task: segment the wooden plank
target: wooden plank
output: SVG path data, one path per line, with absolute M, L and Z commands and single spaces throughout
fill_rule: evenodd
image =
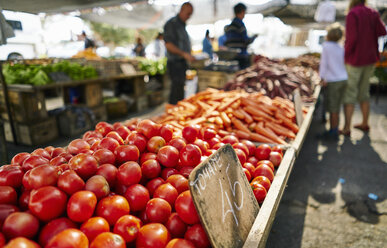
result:
M 244 244 L 243 248 L 248 248 L 265 247 L 267 239 L 271 229 L 278 207 L 286 186 L 289 177 L 292 170 L 295 159 L 295 151 L 293 148 L 289 148 L 285 153 L 284 157 L 277 171 L 268 193 L 263 203 L 256 219 L 254 223 Z
M 247 236 L 259 211 L 259 207 L 234 150 L 231 145 L 227 144 L 221 148 L 193 170 L 189 177 L 189 183 L 191 194 L 202 224 L 206 231 L 213 247 L 215 248 L 224 247 L 242 247 Z

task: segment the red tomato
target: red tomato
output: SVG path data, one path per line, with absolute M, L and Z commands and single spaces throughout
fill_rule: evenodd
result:
M 19 153 L 14 156 L 11 161 L 11 164 L 17 165 L 21 166 L 26 159 L 31 156 L 29 153 L 23 152 L 21 153 Z
M 117 128 L 116 127 L 116 131 L 120 136 L 121 138 L 125 140 L 129 135 L 130 134 L 130 130 L 126 127 L 122 125 L 123 126 L 121 126 Z
M 172 185 L 176 189 L 179 194 L 187 190 L 189 190 L 188 181 L 184 176 L 177 174 L 176 174 L 168 177 L 166 181 Z
M 117 178 L 118 170 L 114 165 L 110 164 L 103 164 L 99 166 L 97 170 L 96 175 L 100 175 L 104 177 L 108 183 L 111 189 L 112 188 L 115 186 Z
M 212 149 L 214 149 L 214 146 L 219 143 L 221 143 L 220 139 L 216 137 L 212 138 L 208 140 L 206 140 L 209 144 Z
M 249 156 L 254 156 L 256 147 L 254 143 L 248 140 L 242 140 L 241 142 L 247 147 L 249 152 Z
M 110 189 L 109 185 L 107 181 L 103 176 L 99 175 L 95 175 L 90 178 L 87 181 L 85 185 L 85 190 L 93 192 L 97 198 L 97 200 L 99 200 L 106 196 L 110 193 Z
M 179 195 L 175 202 L 175 207 L 176 211 L 181 219 L 186 223 L 191 225 L 194 224 L 199 223 L 199 217 L 197 213 L 189 190 L 185 191 Z
M 248 181 L 252 180 L 251 179 L 251 175 L 248 169 L 244 168 L 243 169 L 243 170 L 245 174 Z
M 75 171 L 81 178 L 85 180 L 92 176 L 96 173 L 98 167 L 98 163 L 96 159 L 91 155 L 83 154 L 82 153 L 75 156 L 69 161 L 69 165 L 71 169 Z
M 254 167 L 255 169 L 255 167 L 259 161 L 255 156 L 250 156 L 247 160 L 246 162 L 251 163 Z
M 142 175 L 149 179 L 155 178 L 159 176 L 161 172 L 161 167 L 157 160 L 153 159 L 150 159 L 141 164 L 141 169 Z
M 201 224 L 196 224 L 189 228 L 188 228 L 187 232 L 186 232 L 184 237 L 185 239 L 190 241 L 194 244 L 196 248 L 206 248 L 210 247 L 210 243 L 208 238 L 203 227 L 202 228 Z
M 257 167 L 262 164 L 265 164 L 270 167 L 274 174 L 275 168 L 273 164 L 270 160 L 262 160 L 260 161 L 256 164 L 256 168 Z
M 106 136 L 109 132 L 114 130 L 113 126 L 111 124 L 104 122 L 100 122 L 96 125 L 95 130 L 96 131 L 102 134 L 102 136 Z
M 199 147 L 193 144 L 187 144 L 180 152 L 180 159 L 183 167 L 184 166 L 188 166 L 193 167 L 199 164 L 201 159 L 201 151 Z
M 179 150 L 174 147 L 170 145 L 166 145 L 159 150 L 157 154 L 157 159 L 163 166 L 168 167 L 174 167 L 178 164 L 179 156 Z
M 104 232 L 108 232 L 110 231 L 110 227 L 109 224 L 104 218 L 100 217 L 92 217 L 84 222 L 81 226 L 80 229 L 87 237 L 90 243 L 91 242 L 94 240 L 95 236 L 96 237 L 100 234 Z
M 191 126 L 187 126 L 183 128 L 182 133 L 183 138 L 189 143 L 193 143 L 196 139 L 199 133 L 199 130 L 195 127 Z
M 240 142 L 236 143 L 235 143 L 232 145 L 235 150 L 237 148 L 241 150 L 245 153 L 246 159 L 249 155 L 249 151 L 248 147 L 244 144 Z
M 39 148 L 35 150 L 31 153 L 31 155 L 35 155 L 43 157 L 49 160 L 51 160 L 51 154 L 47 151 L 41 148 Z
M 70 198 L 67 205 L 67 214 L 69 218 L 73 221 L 78 222 L 83 222 L 90 218 L 93 214 L 97 203 L 97 199 L 94 193 L 90 191 L 79 191 L 75 193 L 70 197 Z
M 166 223 L 168 219 L 171 214 L 172 209 L 170 204 L 165 200 L 160 198 L 154 198 L 150 200 L 149 200 L 146 206 L 146 214 L 149 219 L 150 222 L 161 223 Z
M 103 138 L 103 135 L 100 133 L 96 131 L 88 131 L 86 132 L 85 132 L 82 138 L 86 140 L 88 138 L 96 138 L 100 139 Z
M 163 125 L 162 126 L 160 129 L 160 136 L 163 137 L 166 142 L 168 142 L 172 139 L 173 135 L 173 127 L 171 125 L 167 124 Z
M 246 156 L 245 152 L 238 148 L 236 148 L 234 149 L 237 156 L 239 160 L 242 165 L 246 162 Z
M 170 235 L 167 229 L 164 225 L 157 223 L 150 223 L 152 224 L 147 224 L 140 228 L 140 229 L 136 242 L 136 247 L 149 248 L 163 248 L 167 245 L 170 240 Z
M 266 177 L 272 182 L 274 178 L 274 174 L 270 166 L 269 166 L 265 164 L 261 164 L 255 168 L 253 175 L 253 178 L 260 176 L 264 176 Z
M 6 246 L 3 247 L 5 248 L 40 248 L 40 246 L 38 244 L 31 240 L 27 239 L 23 237 L 20 237 L 13 239 L 8 242 Z
M 195 246 L 192 242 L 185 239 L 173 239 L 167 244 L 166 248 L 195 248 Z
M 137 163 L 133 161 L 130 161 L 123 164 L 118 168 L 118 172 L 117 176 L 118 182 L 124 185 L 128 186 L 130 185 L 139 183 L 142 177 L 141 167 Z
M 147 138 L 143 135 L 139 133 L 135 132 L 133 132 L 126 137 L 125 143 L 129 145 L 133 145 L 137 147 L 140 152 L 141 153 L 145 151 L 147 143 Z
M 221 142 L 219 143 L 214 144 L 214 147 L 213 145 L 212 149 L 217 150 L 223 146 L 226 144 L 222 142 Z
M 112 227 L 121 216 L 129 214 L 130 209 L 128 201 L 122 196 L 116 195 L 112 195 L 114 196 L 109 196 L 104 198 L 98 203 L 96 211 L 96 215 L 105 218 L 108 222 Z
M 27 190 L 25 190 L 20 196 L 18 202 L 20 209 L 26 211 L 24 210 L 28 210 L 28 207 L 30 196 L 31 191 Z
M 0 204 L 9 204 L 16 205 L 17 201 L 17 194 L 14 188 L 13 188 L 9 186 L 0 186 Z
M 200 149 L 202 153 L 202 154 L 206 154 L 209 148 L 210 148 L 208 142 L 204 141 L 201 139 L 197 139 L 192 143 L 196 145 L 200 148 Z
M 279 146 L 275 146 L 271 148 L 271 151 L 279 152 L 283 157 L 283 149 Z
M 6 218 L 12 213 L 20 211 L 18 207 L 13 205 L 5 204 L 0 204 L 0 225 L 1 227 L 3 223 Z
M 0 247 L 4 247 L 6 242 L 6 241 L 5 237 L 3 233 L 0 233 Z
M 140 211 L 145 209 L 147 203 L 150 199 L 149 190 L 142 185 L 140 184 L 135 184 L 128 187 L 124 195 L 128 202 L 131 210 L 134 211 Z
M 115 149 L 114 153 L 116 157 L 116 162 L 118 165 L 129 161 L 133 161 L 137 162 L 140 156 L 140 153 L 138 148 L 134 145 L 121 145 Z
M 170 183 L 167 183 L 160 185 L 155 191 L 153 195 L 154 198 L 160 198 L 165 200 L 171 205 L 169 206 L 174 206 L 176 199 L 178 196 L 178 192 Z
M 120 135 L 115 131 L 112 131 L 108 133 L 105 137 L 109 137 L 115 139 L 117 141 L 118 141 L 119 144 L 122 145 L 124 144 L 124 141 Z
M 159 131 L 155 123 L 152 121 L 148 119 L 147 119 L 140 121 L 137 126 L 136 130 L 140 133 L 144 135 L 149 139 L 159 134 Z
M 224 137 L 223 137 L 221 141 L 226 144 L 230 144 L 232 145 L 239 142 L 238 138 L 233 135 L 228 135 Z
M 203 132 L 203 136 L 204 140 L 209 140 L 215 137 L 216 137 L 216 131 L 214 129 L 210 128 L 206 128 L 203 130 L 202 128 Z
M 143 153 L 142 155 L 141 153 L 140 159 L 140 163 L 142 164 L 148 160 L 152 159 L 156 159 L 157 158 L 157 154 L 153 153 Z
M 118 219 L 114 227 L 114 231 L 113 232 L 121 236 L 125 241 L 126 242 L 131 242 L 135 240 L 142 225 L 142 223 L 140 219 L 132 215 L 124 215 Z
M 16 213 L 11 213 L 5 220 L 3 224 L 2 231 L 7 238 L 10 239 L 18 237 L 33 238 L 37 233 L 39 229 L 39 220 L 34 216 L 29 213 L 25 212 L 14 212 Z
M 77 225 L 69 219 L 64 217 L 56 219 L 55 219 L 47 223 L 41 230 L 39 234 L 39 244 L 43 247 L 45 247 L 52 237 L 53 237 L 60 232 L 66 229 L 71 228 L 77 228 Z
M 185 167 L 181 168 L 179 172 L 180 172 L 180 174 L 184 176 L 184 177 L 188 179 L 189 176 L 191 172 L 194 168 L 192 167 Z
M 273 163 L 274 167 L 278 167 L 280 164 L 282 160 L 282 157 L 281 153 L 274 151 L 272 151 L 269 156 L 269 160 Z
M 70 153 L 66 152 L 64 152 L 58 155 L 59 156 L 64 157 L 67 161 L 71 161 L 69 160 L 73 157 Z
M 267 192 L 264 186 L 260 184 L 257 182 L 252 182 L 251 185 L 254 195 L 259 204 L 262 204 L 266 196 Z
M 63 190 L 65 192 L 69 195 L 71 195 L 80 190 L 84 189 L 85 183 L 78 175 L 75 171 L 71 170 L 67 170 L 60 175 L 58 179 L 58 183 L 57 184 L 59 189 Z
M 169 142 L 168 145 L 172 146 L 179 150 L 179 151 L 185 147 L 186 145 L 186 140 L 184 138 L 180 137 L 174 137 L 176 138 L 172 138 Z
M 271 187 L 271 183 L 270 181 L 267 177 L 263 176 L 258 176 L 253 179 L 251 183 L 257 182 L 258 183 L 265 187 L 266 191 L 269 191 L 270 185 Z
M 148 140 L 147 145 L 147 150 L 150 152 L 156 153 L 157 154 L 160 149 L 161 148 L 166 145 L 166 143 L 164 139 L 160 136 L 154 136 Z
M 172 213 L 169 218 L 165 226 L 166 226 L 172 237 L 176 238 L 180 238 L 184 237 L 184 235 L 187 229 L 187 224 L 181 219 L 177 213 Z
M 62 231 L 57 234 L 54 237 L 53 236 L 45 247 L 46 248 L 66 248 L 70 247 L 83 248 L 88 248 L 89 244 L 89 242 L 85 234 L 79 230 L 74 228 L 70 228 Z
M 32 189 L 36 189 L 45 186 L 54 186 L 57 184 L 58 178 L 58 172 L 57 167 L 56 167 L 49 165 L 41 165 L 32 169 L 27 173 L 24 175 L 23 182 L 26 181 L 27 185 L 23 184 L 24 187 L 29 190 Z
M 168 178 L 172 175 L 179 174 L 179 171 L 174 168 L 164 168 L 161 173 L 161 177 L 165 180 L 167 180 L 167 178 Z
M 81 153 L 83 153 L 89 150 L 90 150 L 90 146 L 85 140 L 81 139 L 76 139 L 72 141 L 71 141 L 69 145 L 67 146 L 67 150 L 70 154 L 75 155 Z
M 253 175 L 255 169 L 254 165 L 248 162 L 247 162 L 243 164 L 242 167 L 247 169 L 249 171 L 250 175 Z
M 51 157 L 54 158 L 58 156 L 62 153 L 65 153 L 66 151 L 64 148 L 60 147 L 56 148 L 55 147 L 51 154 Z
M 48 152 L 50 155 L 51 157 L 52 152 L 55 148 L 52 146 L 48 146 L 43 149 Z
M 49 160 L 43 157 L 35 155 L 33 155 L 25 159 L 23 163 L 22 168 L 25 171 L 27 171 L 31 169 L 40 165 L 47 164 L 49 164 Z
M 55 187 L 51 186 L 45 186 L 35 190 L 32 190 L 30 196 L 29 207 L 30 211 L 42 221 L 47 221 L 51 220 L 60 216 L 65 212 L 67 201 L 67 197 L 65 193 L 59 189 Z
M 126 245 L 124 239 L 119 235 L 109 232 L 105 232 L 100 234 L 91 242 L 90 247 L 91 248 L 126 248 Z
M 100 165 L 105 164 L 115 164 L 116 158 L 113 152 L 107 149 L 97 149 L 93 154 L 94 158 L 97 160 Z
M 271 153 L 271 148 L 270 146 L 266 144 L 262 144 L 257 147 L 255 151 L 255 157 L 259 160 L 265 160 L 269 159 L 270 151 Z
M 165 183 L 165 180 L 159 177 L 155 178 L 151 180 L 146 184 L 146 188 L 148 189 L 150 196 L 154 197 L 153 196 L 154 192 L 160 185 Z
M 68 161 L 63 157 L 58 156 L 54 158 L 49 161 L 49 165 L 54 166 L 59 166 L 63 164 L 67 164 Z
M 102 139 L 99 145 L 99 148 L 102 149 L 107 149 L 114 153 L 115 149 L 120 146 L 120 143 L 116 140 L 110 137 L 106 137 Z
M 144 224 L 148 224 L 150 221 L 147 215 L 146 214 L 145 208 L 144 210 L 139 213 L 138 216 L 142 222 Z

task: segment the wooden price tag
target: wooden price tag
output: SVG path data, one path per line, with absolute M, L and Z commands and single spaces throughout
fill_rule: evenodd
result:
M 235 152 L 231 145 L 227 144 L 221 148 L 193 170 L 189 177 L 189 186 L 194 203 L 200 217 L 201 222 L 207 233 L 213 248 L 222 247 L 242 247 L 245 241 L 259 211 L 259 206 L 255 198 Z
M 300 128 L 302 123 L 304 118 L 303 119 L 302 102 L 299 89 L 295 89 L 293 93 L 293 101 L 294 101 L 296 117 L 297 124 Z
M 131 75 L 136 73 L 136 71 L 134 67 L 133 66 L 133 65 L 126 63 L 120 65 L 121 71 L 122 71 L 124 75 Z

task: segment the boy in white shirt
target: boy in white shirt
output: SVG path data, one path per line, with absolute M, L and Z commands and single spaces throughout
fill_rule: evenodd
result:
M 323 44 L 323 48 L 321 56 L 319 72 L 324 86 L 326 86 L 327 96 L 325 103 L 330 116 L 330 130 L 324 133 L 322 137 L 336 140 L 338 137 L 339 114 L 343 96 L 346 86 L 348 77 L 345 66 L 344 59 L 344 50 L 342 46 L 338 44 L 343 36 L 344 29 L 338 22 L 327 26 L 327 35 L 326 40 Z

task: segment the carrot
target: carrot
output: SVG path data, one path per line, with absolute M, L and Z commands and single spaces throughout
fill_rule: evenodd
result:
M 251 140 L 256 142 L 269 143 L 275 143 L 275 142 L 268 138 L 264 136 L 257 133 L 250 133 L 249 138 Z
M 239 109 L 239 110 L 244 116 L 244 120 L 247 121 L 245 122 L 249 124 L 253 122 L 253 120 L 251 116 L 242 109 Z
M 222 118 L 223 122 L 223 124 L 227 127 L 231 126 L 231 121 L 225 112 L 221 112 L 223 113 L 220 113 L 220 117 Z
M 236 118 L 232 118 L 231 121 L 235 127 L 239 130 L 241 130 L 245 132 L 249 133 L 250 131 L 240 120 Z
M 234 110 L 233 112 L 234 116 L 235 116 L 240 119 L 242 120 L 246 117 L 244 115 L 240 110 L 239 108 L 238 110 Z
M 219 106 L 218 110 L 221 111 L 225 110 L 228 107 L 232 104 L 241 97 L 238 95 L 236 96 L 233 98 L 232 98 Z
M 284 136 L 290 138 L 290 139 L 294 139 L 296 137 L 292 130 L 291 130 L 287 128 L 282 126 L 275 123 L 271 123 L 265 126 L 270 129 L 275 133 L 278 135 Z
M 275 143 L 281 144 L 285 144 L 286 142 L 282 140 L 276 135 L 272 135 L 270 131 L 269 133 L 263 126 L 257 125 L 255 129 L 255 132 L 264 136 L 274 141 L 275 141 Z
M 218 130 L 218 134 L 222 137 L 229 135 L 230 135 L 230 132 L 220 129 Z
M 250 130 L 252 131 L 256 128 L 254 127 L 258 124 L 255 122 L 251 122 L 253 123 L 250 123 L 248 127 L 249 129 Z
M 256 109 L 251 106 L 248 106 L 244 108 L 245 111 L 254 116 L 270 119 L 273 118 L 267 114 L 263 112 L 258 109 Z
M 234 134 L 235 133 L 238 138 L 243 139 L 249 139 L 250 135 L 250 134 L 245 132 L 241 130 L 233 130 Z
M 215 119 L 215 123 L 218 125 L 223 126 L 223 121 L 221 117 L 220 116 L 216 116 Z
M 278 112 L 276 112 L 275 117 L 278 119 L 282 120 L 284 125 L 289 128 L 295 133 L 297 133 L 299 129 L 297 125 L 292 122 L 287 118 Z

